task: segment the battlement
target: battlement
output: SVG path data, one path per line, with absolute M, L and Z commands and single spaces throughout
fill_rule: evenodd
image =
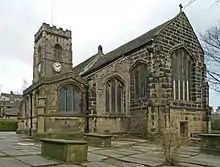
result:
M 62 36 L 66 38 L 71 38 L 71 30 L 66 30 L 68 29 L 64 30 L 63 28 L 59 28 L 55 26 L 50 26 L 49 24 L 45 23 L 44 22 L 38 31 L 35 35 L 35 40 L 37 40 L 40 35 L 41 37 L 42 32 L 44 32 L 44 31 L 51 34 Z

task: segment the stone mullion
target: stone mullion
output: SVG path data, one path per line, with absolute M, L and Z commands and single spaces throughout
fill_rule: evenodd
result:
M 197 89 L 196 88 L 197 84 L 196 81 L 197 83 L 196 78 L 196 74 L 197 70 L 196 63 L 195 63 L 192 71 L 191 74 L 190 78 L 191 80 L 189 85 L 191 93 L 190 95 L 191 95 L 193 101 L 197 101 Z M 192 68 L 192 66 L 189 67 Z
M 112 113 L 112 105 L 111 101 L 112 95 L 112 86 L 111 82 L 109 82 L 110 86 L 109 93 L 109 113 Z
M 118 113 L 118 93 L 117 95 L 118 89 L 118 83 L 115 79 L 115 100 L 116 98 L 115 103 L 115 113 Z

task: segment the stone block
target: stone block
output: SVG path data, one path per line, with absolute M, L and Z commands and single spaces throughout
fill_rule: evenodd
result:
M 220 134 L 201 134 L 200 137 L 201 135 L 201 139 L 202 145 L 201 143 L 201 148 L 200 148 L 202 152 L 214 154 L 220 154 Z
M 62 139 L 71 140 L 75 139 L 73 140 L 83 139 L 84 136 L 83 133 L 79 132 L 73 132 L 71 133 L 38 133 L 34 136 L 35 138 L 35 140 L 39 140 L 42 138 L 59 139 Z
M 78 140 L 73 140 L 55 139 L 43 139 L 39 140 L 42 142 L 42 147 L 41 151 L 42 155 L 66 162 L 69 163 L 82 163 L 86 161 L 87 161 L 87 159 L 88 145 L 86 141 Z M 51 151 L 52 150 L 54 151 Z
M 107 147 L 111 146 L 111 141 L 112 135 L 102 134 L 90 133 L 86 133 L 85 136 L 86 139 L 90 145 L 102 147 Z

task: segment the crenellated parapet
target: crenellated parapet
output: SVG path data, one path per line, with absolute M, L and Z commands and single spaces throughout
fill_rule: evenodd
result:
M 35 35 L 35 41 L 37 41 L 39 37 L 41 37 L 44 31 L 45 32 L 49 34 L 57 35 L 65 38 L 71 38 L 71 30 L 67 30 L 67 29 L 64 30 L 63 28 L 59 28 L 55 26 L 50 26 L 49 24 L 45 23 L 44 22 L 38 31 Z

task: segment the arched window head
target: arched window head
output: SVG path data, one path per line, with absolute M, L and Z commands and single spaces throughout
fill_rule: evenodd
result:
M 147 65 L 143 63 L 140 63 L 136 65 L 132 70 L 132 79 L 133 77 L 132 82 L 133 82 L 132 84 L 134 88 L 132 89 L 134 90 L 133 95 L 135 95 L 131 97 L 138 99 L 139 98 L 147 98 L 148 96 L 148 89 L 149 73 L 147 67 Z
M 106 82 L 106 112 L 109 113 L 124 113 L 125 111 L 125 88 L 124 84 L 119 78 L 115 77 L 110 79 Z
M 172 52 L 171 62 L 172 78 L 172 95 L 174 100 L 179 100 L 190 101 L 191 99 L 191 77 L 193 64 L 193 60 L 190 55 L 183 47 Z
M 79 113 L 81 110 L 81 103 L 82 99 L 81 96 L 81 92 L 79 88 L 73 85 L 66 85 L 62 87 L 61 87 L 59 91 L 59 111 L 65 113 Z
M 62 53 L 62 49 L 60 45 L 59 44 L 55 44 L 54 49 L 54 58 L 57 62 L 58 61 L 61 59 Z

